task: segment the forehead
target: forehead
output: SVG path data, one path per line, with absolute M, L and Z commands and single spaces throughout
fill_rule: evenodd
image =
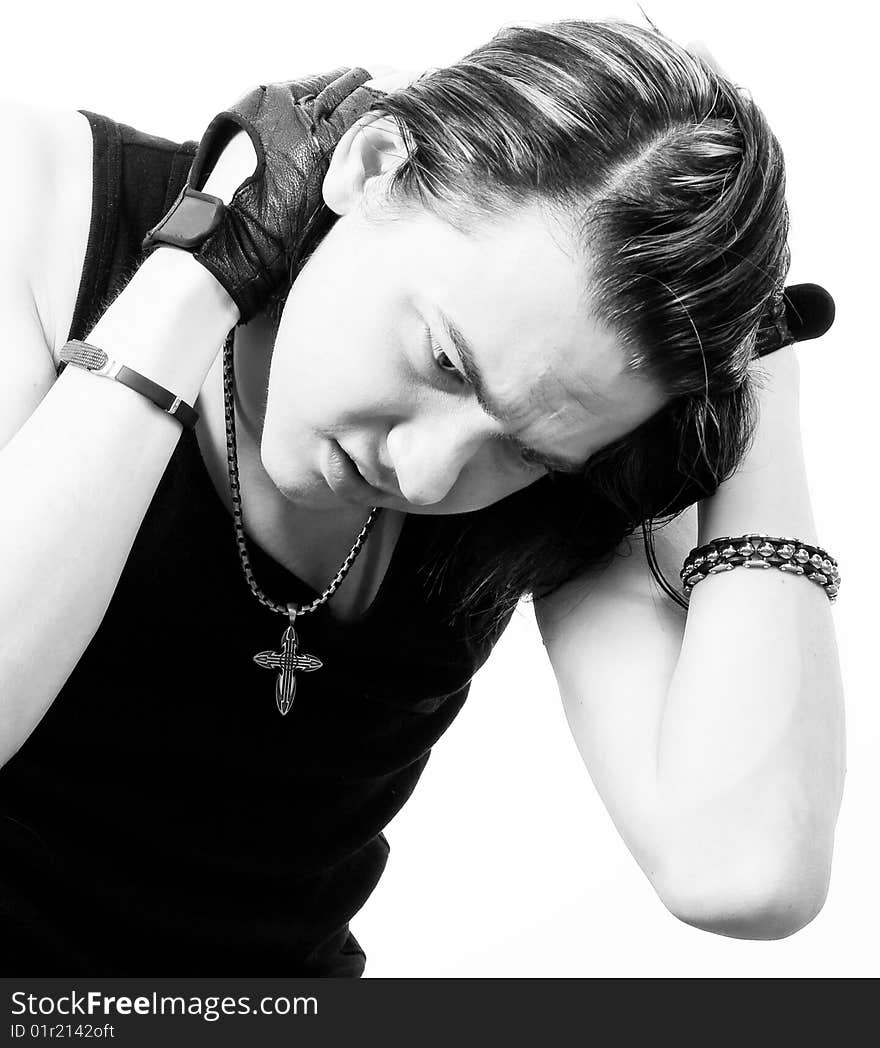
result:
M 498 218 L 474 223 L 465 233 L 435 215 L 418 213 L 411 231 L 415 253 L 403 278 L 412 283 L 420 311 L 436 324 L 439 313 L 449 318 L 469 343 L 493 398 L 511 418 L 511 432 L 541 450 L 566 451 L 571 457 L 582 458 L 634 428 L 661 406 L 664 398 L 649 382 L 625 369 L 628 353 L 618 336 L 595 318 L 590 308 L 590 271 L 584 252 L 571 236 L 564 220 L 538 205 L 529 205 Z

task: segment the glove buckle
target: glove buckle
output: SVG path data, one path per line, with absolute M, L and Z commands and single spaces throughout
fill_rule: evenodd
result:
M 218 197 L 195 189 L 185 183 L 169 212 L 153 227 L 147 232 L 142 243 L 142 250 L 160 243 L 166 243 L 190 251 L 200 246 L 219 225 L 225 210 L 225 203 Z

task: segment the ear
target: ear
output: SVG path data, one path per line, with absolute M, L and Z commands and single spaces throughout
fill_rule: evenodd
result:
M 373 112 L 365 114 L 348 129 L 335 148 L 322 186 L 323 198 L 328 207 L 339 215 L 347 214 L 359 205 L 366 192 L 377 188 L 374 180 L 387 178 L 407 157 L 406 145 L 397 122 L 384 115 Z

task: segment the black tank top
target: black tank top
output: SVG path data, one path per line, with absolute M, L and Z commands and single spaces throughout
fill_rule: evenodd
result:
M 286 621 L 253 597 L 239 562 L 231 516 L 213 487 L 192 431 L 184 430 L 148 509 L 105 617 L 69 679 L 33 733 L 0 772 L 0 946 L 2 975 L 243 976 L 362 975 L 366 957 L 347 924 L 374 890 L 390 852 L 382 830 L 410 796 L 435 744 L 462 707 L 473 675 L 488 656 L 505 624 L 480 638 L 448 615 L 461 590 L 450 580 L 419 583 L 428 539 L 460 537 L 461 518 L 408 514 L 380 593 L 362 619 L 339 624 L 322 608 L 297 622 L 301 649 L 323 660 L 322 670 L 301 675 L 292 710 L 282 718 L 274 703 L 275 674 L 252 661 L 257 652 L 277 649 Z M 82 109 L 94 134 L 93 200 L 86 258 L 69 338 L 85 338 L 108 303 L 137 269 L 142 237 L 175 200 L 197 147 L 149 135 Z M 310 601 L 318 594 L 250 541 L 249 550 L 255 576 L 264 592 L 280 601 Z

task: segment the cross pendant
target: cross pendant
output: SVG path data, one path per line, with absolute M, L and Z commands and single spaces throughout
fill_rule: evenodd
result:
M 282 715 L 286 715 L 291 707 L 296 691 L 296 670 L 310 672 L 322 667 L 322 661 L 311 655 L 299 655 L 298 650 L 298 640 L 294 625 L 294 621 L 298 610 L 296 604 L 289 604 L 290 625 L 284 631 L 280 652 L 263 651 L 253 657 L 253 661 L 264 668 L 276 669 L 280 672 L 276 682 L 275 695 L 277 708 Z

